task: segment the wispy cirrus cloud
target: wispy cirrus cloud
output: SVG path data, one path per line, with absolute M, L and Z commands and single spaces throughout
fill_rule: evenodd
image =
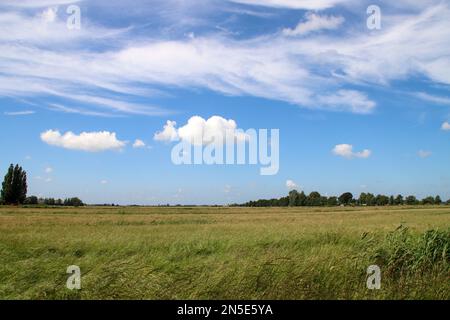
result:
M 313 32 L 317 32 L 323 30 L 333 30 L 338 28 L 346 20 L 340 16 L 334 16 L 320 15 L 312 13 L 309 13 L 305 15 L 306 20 L 301 22 L 293 29 L 289 28 L 285 28 L 283 31 L 283 35 L 288 36 L 294 36 L 305 35 Z
M 439 96 L 429 94 L 424 92 L 420 92 L 420 93 L 415 94 L 415 96 L 423 100 L 435 103 L 436 104 L 446 105 L 450 105 L 450 98 Z
M 330 8 L 338 4 L 346 2 L 344 0 L 229 0 L 236 3 L 249 5 L 270 7 L 277 8 L 299 9 L 310 10 L 318 10 Z
M 81 2 L 85 0 L 23 0 L 19 1 L 15 0 L 2 0 L 2 5 L 7 6 L 23 8 L 37 8 L 50 7 L 62 5 L 68 5 Z
M 10 116 L 23 116 L 35 114 L 35 111 L 31 110 L 27 110 L 23 111 L 19 111 L 9 112 L 4 112 L 5 115 Z
M 309 25 L 291 26 L 293 31 L 303 33 L 303 37 L 285 37 L 275 29 L 273 33 L 238 39 L 222 33 L 210 33 L 195 37 L 169 39 L 154 35 L 146 37 L 135 33 L 133 28 L 117 29 L 97 26 L 87 22 L 78 34 L 70 34 L 58 17 L 42 20 L 42 10 L 30 16 L 26 12 L 9 9 L 0 14 L 0 70 L 0 95 L 19 98 L 40 96 L 57 97 L 66 101 L 58 104 L 70 108 L 78 102 L 77 110 L 89 110 L 94 116 L 103 113 L 144 115 L 155 116 L 169 113 L 163 108 L 133 101 L 149 100 L 161 91 L 170 93 L 173 89 L 208 90 L 232 96 L 250 96 L 282 101 L 308 108 L 359 113 L 370 113 L 376 108 L 376 101 L 366 92 L 367 86 L 388 86 L 391 81 L 405 79 L 419 74 L 436 83 L 450 84 L 449 38 L 450 34 L 449 8 L 448 4 L 432 1 L 430 7 L 396 17 L 385 17 L 385 27 L 375 34 L 363 29 L 351 29 L 350 36 L 327 34 L 327 30 L 339 24 L 337 20 L 330 24 L 324 24 L 324 16 L 316 16 Z M 308 9 L 312 6 L 317 9 L 338 5 L 340 1 L 243 1 L 236 2 L 258 5 Z M 313 36 L 312 30 L 324 30 L 319 36 Z

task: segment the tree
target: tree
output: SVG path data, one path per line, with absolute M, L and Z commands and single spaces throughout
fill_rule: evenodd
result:
M 345 205 L 346 205 L 350 204 L 353 199 L 353 194 L 349 192 L 347 192 L 343 194 L 339 197 L 339 203 Z
M 442 201 L 439 195 L 437 195 L 434 200 L 434 203 L 437 205 L 441 205 L 442 203 Z
M 320 206 L 321 202 L 321 196 L 319 192 L 315 191 L 313 191 L 307 196 L 305 201 L 307 206 Z
M 397 195 L 397 196 L 394 201 L 395 205 L 403 205 L 404 202 L 403 197 L 402 195 Z
M 393 195 L 392 194 L 389 198 L 389 205 L 393 206 L 394 204 L 395 206 L 395 200 Z
M 37 205 L 38 203 L 38 198 L 35 196 L 30 196 L 25 199 L 24 204 L 29 205 Z
M 366 203 L 368 206 L 372 206 L 376 204 L 375 197 L 372 193 L 367 193 L 366 196 Z
M 306 204 L 306 200 L 307 198 L 303 190 L 298 196 L 296 203 L 296 206 L 305 206 Z
M 435 201 L 434 197 L 428 196 L 430 197 L 427 197 L 422 200 L 422 204 L 425 205 L 432 205 L 436 202 Z
M 367 205 L 367 194 L 363 192 L 364 193 L 361 193 L 358 200 L 358 204 L 361 205 Z
M 0 195 L 2 202 L 8 205 L 15 204 L 22 204 L 25 202 L 27 191 L 27 176 L 25 171 L 18 165 L 14 166 L 11 164 L 6 175 L 2 184 L 2 189 Z
M 55 205 L 55 199 L 53 198 L 48 198 L 44 200 L 44 204 L 46 205 L 53 206 Z
M 384 206 L 389 204 L 389 198 L 387 196 L 383 195 L 377 195 L 375 199 L 375 204 L 378 206 Z
M 65 199 L 64 201 L 64 205 L 67 206 L 76 206 L 74 207 L 84 206 L 84 204 L 79 198 L 75 197 L 73 198 Z
M 337 206 L 338 204 L 338 202 L 337 197 L 333 196 L 331 198 L 330 196 L 327 200 L 327 205 L 330 206 Z
M 405 203 L 408 205 L 413 205 L 418 204 L 418 202 L 415 196 L 409 195 L 411 196 L 407 196 L 405 200 Z
M 293 190 L 289 192 L 289 206 L 296 206 L 297 204 L 297 200 L 299 196 L 299 194 L 297 190 Z

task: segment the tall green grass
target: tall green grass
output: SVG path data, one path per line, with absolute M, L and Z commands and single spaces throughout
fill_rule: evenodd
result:
M 449 273 L 449 255 L 450 207 L 403 207 L 397 208 L 238 208 L 63 208 L 54 211 L 41 208 L 0 208 L 0 298 L 7 299 L 450 299 Z M 82 290 L 70 291 L 65 286 L 67 277 L 66 268 L 70 265 L 79 265 L 82 273 Z M 381 290 L 370 290 L 366 287 L 367 267 L 374 264 L 379 265 L 382 273 Z

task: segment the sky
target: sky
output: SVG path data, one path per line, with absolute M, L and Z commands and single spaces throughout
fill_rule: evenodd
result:
M 20 163 L 28 174 L 29 195 L 60 198 L 78 196 L 87 203 L 146 204 L 224 204 L 284 196 L 291 190 L 316 191 L 329 196 L 349 191 L 356 195 L 364 192 L 425 196 L 438 194 L 446 200 L 450 197 L 450 2 L 438 0 L 413 1 L 309 0 L 154 0 L 148 1 L 2 0 L 0 6 L 0 170 L 6 171 L 10 163 Z M 170 156 L 176 143 L 206 132 L 222 132 L 226 129 L 279 129 L 279 169 L 274 175 L 260 175 L 260 165 L 175 165 Z

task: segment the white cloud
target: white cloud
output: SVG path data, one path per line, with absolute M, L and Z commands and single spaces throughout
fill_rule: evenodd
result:
M 52 7 L 54 8 L 49 8 L 43 11 L 40 15 L 40 16 L 44 22 L 49 23 L 51 23 L 55 21 L 57 17 L 57 13 L 58 9 L 57 7 Z
M 30 115 L 35 114 L 35 111 L 27 110 L 25 111 L 9 112 L 4 112 L 5 115 L 10 116 L 19 116 Z
M 432 154 L 432 152 L 431 151 L 419 150 L 418 155 L 421 158 L 427 158 L 431 156 Z
M 423 100 L 424 100 L 438 104 L 445 105 L 450 105 L 450 98 L 443 97 L 434 95 L 427 94 L 429 93 L 420 92 L 420 93 L 415 94 L 415 96 Z
M 450 7 L 445 1 L 427 1 L 427 7 L 406 0 L 390 5 L 396 9 L 411 3 L 407 14 L 401 9 L 401 15 L 383 15 L 383 29 L 371 34 L 366 28 L 349 25 L 344 34 L 336 35 L 325 33 L 319 37 L 286 37 L 279 33 L 238 39 L 221 34 L 196 34 L 195 38 L 169 40 L 165 37 L 136 38 L 131 29 L 120 30 L 101 28 L 86 22 L 80 32 L 67 32 L 63 19 L 57 19 L 49 25 L 40 18 L 20 12 L 5 10 L 0 13 L 0 96 L 16 97 L 55 96 L 64 100 L 63 105 L 68 101 L 84 104 L 76 109 L 91 108 L 110 112 L 155 115 L 166 111 L 159 108 L 124 101 L 122 94 L 141 98 L 160 93 L 156 88 L 209 89 L 226 95 L 251 96 L 282 101 L 309 108 L 367 113 L 374 109 L 375 103 L 362 91 L 367 85 L 388 86 L 391 81 L 423 76 L 436 83 L 450 84 L 450 41 Z M 344 2 L 340 0 L 235 0 L 235 2 L 284 8 L 311 9 L 328 8 Z M 7 5 L 33 6 L 34 1 L 6 1 Z M 65 1 L 39 1 L 35 3 L 54 5 Z M 115 43 L 112 47 L 98 49 L 100 43 Z M 305 32 L 319 26 L 299 28 Z
M 340 3 L 342 3 L 349 0 L 229 0 L 233 2 L 250 5 L 262 6 L 279 8 L 300 9 L 315 10 L 326 9 L 334 6 Z
M 53 6 L 62 5 L 67 5 L 83 1 L 84 0 L 23 0 L 19 1 L 15 0 L 2 0 L 2 5 L 10 6 L 14 6 L 24 8 L 37 8 Z
M 90 152 L 99 152 L 109 150 L 120 150 L 126 145 L 126 141 L 121 141 L 116 138 L 116 133 L 112 133 L 107 131 L 97 132 L 82 132 L 81 134 L 77 135 L 69 131 L 62 135 L 59 131 L 49 130 L 41 134 L 41 140 L 50 145 L 56 146 L 68 149 L 85 151 Z
M 332 16 L 320 15 L 313 13 L 307 13 L 306 16 L 306 21 L 300 23 L 293 29 L 287 28 L 282 31 L 285 36 L 294 36 L 305 35 L 314 32 L 322 30 L 331 30 L 336 29 L 346 20 L 340 16 Z
M 286 183 L 286 187 L 289 189 L 294 189 L 298 187 L 298 185 L 292 180 L 287 180 Z
M 53 168 L 51 167 L 46 167 L 45 169 L 45 173 L 47 173 L 48 174 L 53 172 Z
M 155 133 L 154 138 L 154 140 L 159 141 L 168 141 L 173 142 L 171 141 L 176 141 L 179 139 L 177 129 L 175 128 L 176 124 L 175 120 L 174 122 L 169 120 L 163 128 L 163 131 Z
M 444 122 L 441 127 L 441 129 L 445 131 L 449 131 L 450 129 L 450 123 L 448 122 Z
M 155 140 L 162 141 L 175 141 L 180 139 L 195 145 L 202 145 L 210 143 L 215 139 L 228 137 L 241 140 L 245 140 L 246 138 L 245 133 L 239 132 L 235 121 L 231 119 L 228 120 L 219 116 L 213 116 L 208 119 L 207 120 L 199 116 L 192 116 L 186 124 L 178 129 L 174 126 L 177 124 L 173 121 L 168 121 L 164 128 L 164 130 L 155 134 Z
M 348 159 L 357 158 L 369 158 L 372 152 L 370 150 L 366 149 L 360 152 L 354 152 L 353 150 L 353 146 L 349 144 L 338 144 L 340 145 L 336 145 L 332 151 L 336 156 L 340 156 Z
M 146 146 L 145 142 L 139 139 L 136 139 L 134 143 L 133 144 L 133 148 L 144 148 Z
M 103 185 L 108 184 L 108 181 L 106 180 L 101 180 L 100 183 L 101 184 Z
M 354 113 L 365 114 L 371 113 L 376 106 L 376 103 L 368 98 L 366 94 L 353 90 L 340 90 L 335 93 L 328 95 L 322 95 L 317 97 L 319 104 L 325 106 L 328 110 L 335 111 L 349 111 Z

